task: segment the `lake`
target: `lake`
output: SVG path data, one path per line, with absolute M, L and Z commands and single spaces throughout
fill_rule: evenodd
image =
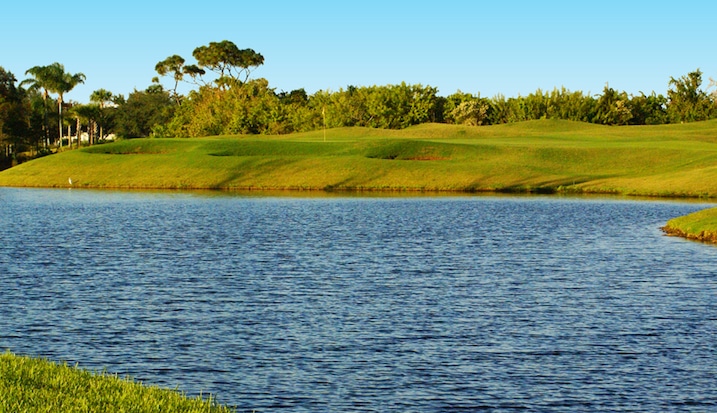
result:
M 347 195 L 315 197 L 261 196 L 220 193 L 131 192 L 0 188 L 0 350 L 75 363 L 86 369 L 129 375 L 143 382 L 186 391 L 190 395 L 213 393 L 220 403 L 238 407 L 238 411 L 344 412 L 547 411 L 717 411 L 717 247 L 664 236 L 659 229 L 668 219 L 707 207 L 705 203 L 630 200 L 621 198 L 511 197 L 464 196 L 410 197 Z

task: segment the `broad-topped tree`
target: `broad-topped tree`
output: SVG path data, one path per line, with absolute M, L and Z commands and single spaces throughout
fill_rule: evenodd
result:
M 190 76 L 195 84 L 201 82 L 206 85 L 200 78 L 206 74 L 206 69 L 215 73 L 219 76 L 214 82 L 224 90 L 228 84 L 248 81 L 251 71 L 264 63 L 264 57 L 252 49 L 240 49 L 231 41 L 225 40 L 220 42 L 211 42 L 207 45 L 194 48 L 193 55 L 198 64 L 187 65 L 184 58 L 176 54 L 168 57 L 155 65 L 155 71 L 161 76 L 171 75 L 174 81 L 173 95 L 178 104 L 180 101 L 177 89 L 179 82 L 184 80 L 185 76 Z M 153 81 L 158 82 L 157 77 Z
M 206 73 L 204 70 L 196 65 L 185 65 L 185 59 L 178 55 L 173 55 L 159 62 L 155 66 L 155 71 L 161 76 L 165 76 L 171 74 L 175 82 L 172 91 L 173 97 L 178 105 L 181 101 L 180 96 L 177 91 L 178 86 L 180 81 L 184 80 L 184 76 L 187 75 L 193 79 L 192 83 L 198 83 L 197 80 Z M 155 78 L 152 82 L 159 83 L 159 79 Z
M 212 42 L 207 46 L 202 46 L 198 47 L 193 51 L 193 55 L 197 61 L 199 67 L 204 67 L 218 74 L 220 80 L 227 77 L 237 80 L 246 81 L 251 73 L 252 68 L 256 68 L 264 63 L 264 57 L 252 49 L 240 49 L 231 41 L 225 40 L 221 42 Z M 241 74 L 244 74 L 244 78 L 240 79 Z

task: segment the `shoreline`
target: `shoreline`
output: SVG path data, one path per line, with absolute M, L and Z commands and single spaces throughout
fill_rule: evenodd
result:
M 704 230 L 698 233 L 692 233 L 684 231 L 678 228 L 672 227 L 668 225 L 661 227 L 661 229 L 667 236 L 679 237 L 695 241 L 710 244 L 717 244 L 717 231 Z
M 612 188 L 598 190 L 584 187 L 548 186 L 523 186 L 489 187 L 440 188 L 384 186 L 339 186 L 329 185 L 321 187 L 308 185 L 304 186 L 287 185 L 267 186 L 248 185 L 240 186 L 196 186 L 185 183 L 178 185 L 96 185 L 73 182 L 73 184 L 54 185 L 24 185 L 0 184 L 0 188 L 55 189 L 117 190 L 126 191 L 180 191 L 239 192 L 257 193 L 262 192 L 309 193 L 325 193 L 329 194 L 346 193 L 367 193 L 388 194 L 395 193 L 414 194 L 459 195 L 463 194 L 508 195 L 547 195 L 604 196 L 672 200 L 717 200 L 717 194 L 697 194 L 689 192 L 657 192 L 630 190 L 624 191 Z

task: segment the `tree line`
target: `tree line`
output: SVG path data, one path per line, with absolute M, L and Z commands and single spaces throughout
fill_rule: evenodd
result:
M 112 136 L 123 138 L 148 137 L 192 137 L 235 134 L 283 134 L 328 128 L 354 126 L 397 129 L 428 122 L 479 126 L 539 119 L 561 119 L 609 125 L 650 125 L 700 121 L 717 117 L 717 96 L 703 88 L 702 72 L 698 69 L 678 78 L 669 78 L 667 95 L 654 93 L 634 95 L 605 86 L 601 94 L 596 95 L 559 88 L 548 91 L 538 90 L 525 96 L 509 97 L 498 95 L 489 98 L 459 91 L 447 96 L 439 96 L 436 87 L 405 83 L 381 86 L 348 86 L 337 91 L 321 90 L 309 96 L 304 89 L 277 92 L 264 78 L 252 79 L 251 72 L 264 63 L 264 56 L 251 49 L 239 49 L 233 42 L 225 40 L 198 47 L 193 52 L 194 64 L 179 55 L 172 55 L 156 64 L 155 69 L 158 75 L 145 90 L 135 90 L 126 97 L 102 89 L 92 92 L 89 105 L 65 102 L 64 95 L 86 79 L 83 73 L 69 74 L 60 63 L 27 69 L 25 80 L 19 82 L 13 74 L 0 68 L 0 161 L 22 161 L 23 156 L 43 155 L 64 147 L 79 147 L 82 141 L 71 137 L 87 136 L 84 144 L 91 145 Z M 180 83 L 192 85 L 187 94 L 178 93 Z M 716 86 L 712 80 L 706 89 Z

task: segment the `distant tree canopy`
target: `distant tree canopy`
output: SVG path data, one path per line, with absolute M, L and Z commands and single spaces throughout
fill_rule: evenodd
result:
M 174 110 L 175 106 L 168 92 L 158 85 L 154 85 L 143 91 L 135 91 L 129 95 L 126 101 L 122 101 L 116 110 L 115 119 L 115 132 L 119 135 L 127 138 L 146 137 L 152 135 L 152 129 L 159 125 L 163 125 L 170 122 L 174 114 Z
M 702 87 L 702 72 L 698 69 L 678 78 L 669 78 L 667 96 L 657 93 L 630 95 L 606 85 L 599 95 L 558 88 L 548 91 L 538 90 L 525 96 L 509 97 L 498 95 L 489 98 L 459 91 L 447 96 L 439 96 L 435 87 L 402 83 L 382 86 L 348 86 L 337 91 L 320 90 L 309 96 L 304 89 L 277 92 L 264 78 L 251 79 L 252 72 L 264 63 L 264 57 L 252 49 L 240 49 L 231 41 L 225 40 L 194 48 L 192 56 L 197 62 L 189 64 L 181 55 L 171 55 L 154 66 L 158 75 L 146 90 L 135 90 L 126 98 L 103 89 L 93 92 L 89 106 L 64 101 L 64 95 L 86 79 L 82 73 L 69 74 L 60 63 L 29 68 L 25 74 L 29 77 L 18 84 L 15 76 L 0 67 L 0 162 L 29 150 L 42 155 L 62 144 L 63 127 L 68 129 L 68 135 L 79 135 L 83 129 L 90 135 L 90 145 L 111 133 L 124 138 L 143 137 L 192 137 L 226 134 L 283 134 L 327 128 L 355 126 L 396 129 L 427 122 L 439 122 L 472 126 L 498 124 L 538 119 L 561 119 L 610 125 L 645 125 L 699 121 L 717 117 L 717 90 L 708 91 Z M 179 94 L 180 82 L 190 85 L 188 94 Z M 171 86 L 164 88 L 159 80 L 165 77 L 171 78 Z M 65 105 L 70 108 L 69 119 L 62 118 Z M 712 80 L 707 88 L 717 88 L 717 82 Z
M 667 112 L 668 120 L 673 123 L 682 122 L 689 122 L 705 120 L 710 118 L 714 115 L 715 103 L 711 96 L 701 89 L 702 79 L 702 73 L 699 69 L 677 79 L 671 78 L 669 82 L 668 98 L 669 104 Z
M 181 104 L 172 121 L 161 128 L 162 136 L 189 137 L 223 134 L 275 134 L 307 131 L 325 127 L 361 126 L 379 128 L 402 128 L 426 122 L 441 122 L 474 126 L 506 123 L 537 119 L 562 119 L 611 125 L 635 125 L 702 120 L 717 116 L 716 97 L 701 90 L 701 74 L 699 70 L 679 79 L 671 79 L 668 97 L 656 94 L 631 96 L 606 85 L 601 94 L 595 96 L 562 88 L 546 92 L 539 90 L 528 95 L 508 98 L 502 95 L 486 98 L 459 91 L 446 97 L 438 96 L 437 88 L 420 85 L 351 86 L 337 91 L 321 90 L 309 96 L 303 89 L 287 92 L 276 92 L 265 79 L 249 80 L 250 68 L 258 67 L 264 61 L 262 56 L 250 49 L 239 50 L 232 42 L 225 41 L 195 48 L 193 55 L 197 61 L 189 72 L 209 70 L 219 76 L 213 83 L 202 82 L 199 87 L 176 101 Z M 156 65 L 159 75 L 174 73 L 175 87 L 187 72 L 183 59 L 175 55 Z
M 30 107 L 26 101 L 26 96 L 24 91 L 15 85 L 17 81 L 13 74 L 0 67 L 0 146 L 2 146 L 3 152 L 0 156 L 0 158 L 6 158 L 12 155 L 8 148 L 16 147 L 22 145 L 25 137 L 31 133 L 29 121 Z

